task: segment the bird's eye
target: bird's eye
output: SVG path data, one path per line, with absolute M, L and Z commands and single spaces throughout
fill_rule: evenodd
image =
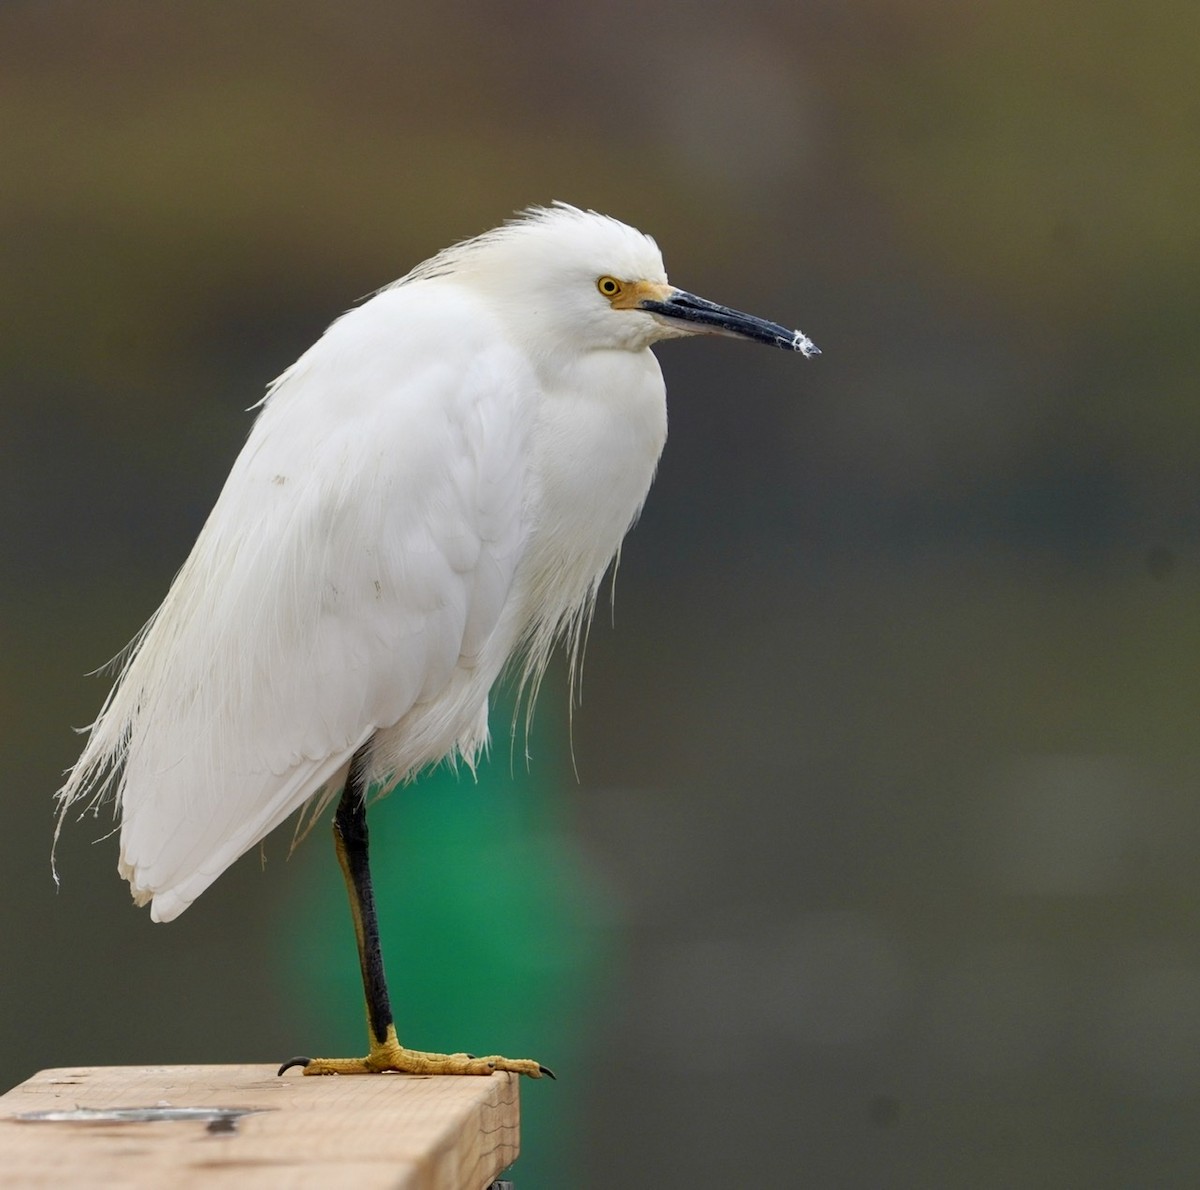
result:
M 612 298 L 620 294 L 623 288 L 622 283 L 614 277 L 605 275 L 599 278 L 597 282 L 597 287 L 600 293 L 608 298 Z

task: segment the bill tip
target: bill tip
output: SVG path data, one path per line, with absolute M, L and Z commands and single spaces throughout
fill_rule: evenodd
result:
M 798 351 L 808 359 L 821 354 L 820 349 L 802 332 L 798 330 L 794 332 L 791 344 L 793 350 Z

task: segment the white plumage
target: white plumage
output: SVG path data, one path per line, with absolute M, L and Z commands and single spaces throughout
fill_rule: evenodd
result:
M 139 637 L 60 793 L 61 810 L 114 789 L 120 816 L 120 871 L 157 921 L 172 920 L 232 863 L 302 805 L 338 793 L 355 750 L 370 742 L 368 779 L 397 780 L 450 755 L 473 765 L 487 738 L 488 692 L 510 657 L 524 653 L 524 677 L 535 687 L 554 641 L 585 623 L 603 575 L 646 496 L 666 435 L 665 385 L 649 346 L 655 339 L 704 331 L 746 335 L 811 353 L 804 336 L 747 318 L 744 325 L 697 313 L 709 305 L 670 288 L 654 241 L 613 219 L 558 204 L 441 253 L 339 319 L 272 387 L 210 516 L 164 602 Z M 624 295 L 614 299 L 597 281 L 616 278 Z

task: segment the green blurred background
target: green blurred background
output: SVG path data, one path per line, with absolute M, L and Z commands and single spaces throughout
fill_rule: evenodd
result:
M 510 753 L 505 712 L 481 784 L 443 777 L 374 811 L 387 952 L 403 1034 L 416 1045 L 523 1050 L 559 1069 L 560 1083 L 523 1086 L 527 1152 L 514 1171 L 518 1189 L 615 1186 L 1182 1187 L 1200 1183 L 1200 672 L 1200 185 L 1200 9 L 1193 3 L 774 3 L 42 3 L 0 6 L 0 702 L 7 818 L 0 840 L 0 1086 L 55 1064 L 256 1061 L 363 1047 L 349 922 L 323 828 L 288 862 L 286 833 L 237 865 L 179 922 L 159 928 L 129 906 L 106 816 L 64 832 L 59 894 L 50 879 L 51 796 L 105 690 L 83 674 L 114 654 L 154 609 L 194 538 L 251 423 L 245 410 L 337 313 L 448 242 L 491 226 L 519 206 L 561 198 L 622 217 L 658 237 L 675 283 L 802 328 L 826 353 L 813 363 L 727 341 L 663 345 L 673 423 L 655 491 L 624 553 L 615 616 L 599 613 L 570 744 L 562 674 L 544 692 L 529 766 Z

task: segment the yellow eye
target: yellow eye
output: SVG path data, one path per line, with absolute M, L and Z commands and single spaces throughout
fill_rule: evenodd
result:
M 622 292 L 623 286 L 621 282 L 614 277 L 605 275 L 599 278 L 597 282 L 597 288 L 602 295 L 610 299 L 618 295 Z

